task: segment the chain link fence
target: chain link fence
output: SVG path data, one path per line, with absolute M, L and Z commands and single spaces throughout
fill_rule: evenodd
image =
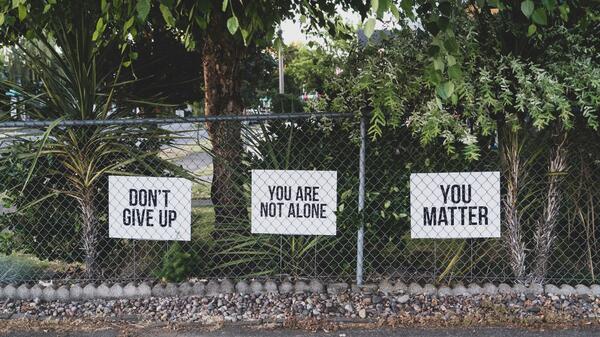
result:
M 598 260 L 595 227 L 599 151 L 583 137 L 573 137 L 559 148 L 567 163 L 556 165 L 556 148 L 546 135 L 518 135 L 513 138 L 481 137 L 479 159 L 467 160 L 459 153 L 450 153 L 440 144 L 424 146 L 405 126 L 388 130 L 378 139 L 367 138 L 359 119 L 350 114 L 293 114 L 211 118 L 41 122 L 5 122 L 0 124 L 0 198 L 0 283 L 46 280 L 73 281 L 183 280 L 193 278 L 294 278 L 313 277 L 328 280 L 356 280 L 357 275 L 366 282 L 387 278 L 424 282 L 483 281 L 508 282 L 533 280 L 560 283 L 595 283 Z M 501 238 L 411 238 L 411 173 L 471 172 L 472 176 L 500 171 Z M 319 177 L 323 186 L 335 187 L 335 235 L 300 235 L 312 230 L 321 231 L 321 225 L 287 229 L 292 235 L 252 233 L 252 185 L 259 186 L 263 181 L 252 181 L 252 170 L 262 170 L 264 184 L 273 179 L 289 180 L 290 185 L 303 183 L 275 170 L 297 170 L 336 173 L 337 183 L 324 174 Z M 162 182 L 152 186 L 138 180 L 143 188 L 122 196 L 123 201 L 143 206 L 172 202 L 174 209 L 191 207 L 190 232 L 175 231 L 175 236 L 150 239 L 145 235 L 148 226 L 166 227 L 187 214 L 151 213 L 120 210 L 119 219 L 128 226 L 127 233 L 118 235 L 109 231 L 109 176 L 184 178 L 189 184 Z M 469 191 L 470 197 L 495 196 L 494 188 Z M 323 190 L 304 191 L 302 198 L 325 198 Z M 449 234 L 465 224 L 437 226 Z M 473 219 L 493 221 L 492 214 L 478 212 Z M 296 191 L 280 191 L 283 200 Z M 413 179 L 413 183 L 423 187 L 426 182 Z M 308 209 L 307 218 L 320 212 Z

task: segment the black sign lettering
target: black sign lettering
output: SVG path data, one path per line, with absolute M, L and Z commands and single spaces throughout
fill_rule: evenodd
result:
M 445 205 L 450 204 L 458 204 L 461 206 L 423 207 L 423 226 L 463 226 L 467 225 L 471 226 L 482 225 L 486 226 L 489 224 L 488 215 L 488 208 L 485 206 L 471 206 L 473 205 L 463 206 L 472 202 L 472 188 L 470 184 L 465 185 L 451 184 L 449 185 L 439 185 L 441 198 Z
M 424 218 L 423 216 L 425 226 L 432 226 L 436 225 L 436 209 L 434 206 L 430 211 L 428 207 L 424 207 L 423 214 L 424 212 Z
M 483 225 L 488 225 L 488 208 L 484 206 L 480 207 L 479 208 L 479 223 Z
M 260 205 L 260 216 L 263 217 L 281 217 L 282 212 L 283 202 L 262 202 Z
M 299 186 L 292 188 L 292 186 L 283 186 L 275 185 L 273 186 L 268 186 L 269 196 L 269 201 L 264 201 L 260 202 L 260 217 L 267 218 L 277 218 L 282 217 L 302 219 L 300 218 L 327 219 L 329 210 L 326 203 L 320 203 L 320 186 Z
M 157 220 L 160 227 L 171 227 L 171 225 L 177 218 L 177 212 L 173 210 L 169 210 L 169 198 L 170 190 L 150 189 L 137 189 L 133 188 L 128 191 L 128 197 L 129 208 L 124 208 L 122 214 L 123 226 L 142 226 L 153 227 Z M 160 209 L 156 210 L 159 216 L 155 217 L 155 208 L 163 207 L 168 209 Z

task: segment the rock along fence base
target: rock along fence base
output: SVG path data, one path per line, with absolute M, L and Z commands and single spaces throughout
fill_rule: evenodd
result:
M 331 283 L 327 284 L 315 279 L 308 281 L 298 281 L 294 283 L 287 281 L 277 283 L 271 280 L 261 281 L 254 280 L 250 282 L 243 280 L 234 283 L 228 279 L 216 280 L 176 283 L 151 283 L 147 282 L 122 284 L 118 283 L 110 284 L 103 283 L 98 285 L 93 283 L 55 286 L 30 285 L 24 284 L 17 285 L 11 284 L 0 286 L 0 299 L 16 300 L 69 301 L 76 301 L 98 299 L 111 299 L 160 297 L 215 296 L 234 293 L 245 294 L 281 294 L 326 293 L 334 295 L 349 291 L 372 294 L 378 292 L 387 295 L 400 295 L 415 296 L 419 295 L 445 297 L 452 296 L 459 296 L 466 297 L 480 295 L 490 295 L 488 296 L 519 294 L 534 295 L 579 296 L 600 297 L 600 285 L 596 284 L 590 286 L 578 285 L 574 287 L 564 284 L 560 286 L 549 284 L 544 286 L 537 284 L 526 286 L 520 284 L 510 285 L 503 283 L 497 285 L 492 283 L 478 284 L 473 283 L 466 286 L 462 284 L 457 284 L 451 287 L 446 285 L 436 286 L 429 284 L 422 285 L 415 283 L 406 284 L 400 281 L 383 280 L 378 284 L 369 284 L 361 285 L 342 283 Z

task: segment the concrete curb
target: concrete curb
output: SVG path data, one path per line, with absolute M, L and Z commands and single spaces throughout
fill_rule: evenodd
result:
M 441 297 L 456 296 L 464 297 L 484 295 L 488 296 L 503 295 L 521 295 L 536 296 L 545 294 L 549 296 L 577 296 L 600 297 L 600 285 L 596 284 L 589 286 L 579 284 L 574 287 L 566 284 L 559 286 L 548 284 L 544 286 L 538 284 L 527 286 L 520 284 L 510 285 L 503 283 L 496 285 L 488 282 L 482 285 L 472 283 L 467 286 L 459 283 L 454 286 L 411 283 L 407 285 L 401 281 L 384 280 L 377 284 L 366 284 L 359 286 L 355 284 L 341 283 L 331 283 L 327 284 L 315 279 L 308 281 L 297 280 L 294 284 L 288 281 L 278 282 L 271 280 L 260 281 L 254 280 L 250 282 L 243 280 L 234 283 L 227 279 L 219 281 L 212 279 L 207 282 L 200 281 L 194 282 L 170 283 L 130 282 L 124 286 L 120 283 L 95 285 L 95 283 L 64 285 L 60 287 L 22 284 L 11 284 L 0 286 L 0 299 L 13 300 L 73 301 L 99 299 L 202 296 L 215 297 L 224 294 L 236 293 L 245 294 L 279 294 L 326 293 L 335 295 L 350 291 L 368 294 L 379 293 L 387 295 L 424 296 L 437 296 Z

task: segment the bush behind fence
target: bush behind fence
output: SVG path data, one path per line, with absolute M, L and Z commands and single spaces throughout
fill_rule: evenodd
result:
M 206 120 L 152 120 L 51 123 L 27 122 L 0 124 L 0 180 L 2 204 L 0 219 L 0 279 L 1 283 L 44 280 L 83 280 L 114 281 L 152 279 L 178 281 L 190 278 L 315 277 L 330 280 L 354 280 L 357 263 L 357 231 L 364 226 L 364 280 L 368 281 L 389 277 L 410 281 L 446 283 L 457 281 L 547 281 L 595 283 L 598 257 L 596 234 L 598 158 L 597 143 L 591 135 L 570 135 L 562 148 L 566 162 L 558 166 L 552 164 L 556 158 L 549 134 L 524 132 L 512 141 L 495 136 L 479 137 L 480 158 L 468 161 L 459 153 L 449 153 L 441 146 L 422 146 L 406 127 L 385 130 L 381 137 L 366 142 L 364 211 L 358 212 L 360 135 L 359 120 L 352 115 L 334 114 L 326 115 L 287 115 L 210 119 L 209 125 L 222 124 L 240 133 L 242 149 L 234 156 L 224 151 L 236 151 L 235 147 L 217 148 L 210 141 Z M 410 174 L 417 172 L 464 172 L 501 171 L 502 238 L 465 239 L 410 239 Z M 337 170 L 337 232 L 335 236 L 272 235 L 250 234 L 250 173 L 252 169 Z M 183 177 L 192 181 L 192 241 L 151 241 L 108 238 L 108 175 L 125 175 Z M 540 256 L 539 242 L 548 244 L 547 256 Z M 215 197 L 223 188 L 235 197 Z M 550 229 L 544 242 L 540 235 L 540 229 Z M 214 176 L 226 187 L 215 188 Z M 518 241 L 514 242 L 514 228 L 518 228 Z M 522 252 L 522 265 L 518 264 L 518 253 Z M 543 268 L 543 280 L 539 278 L 540 264 Z

